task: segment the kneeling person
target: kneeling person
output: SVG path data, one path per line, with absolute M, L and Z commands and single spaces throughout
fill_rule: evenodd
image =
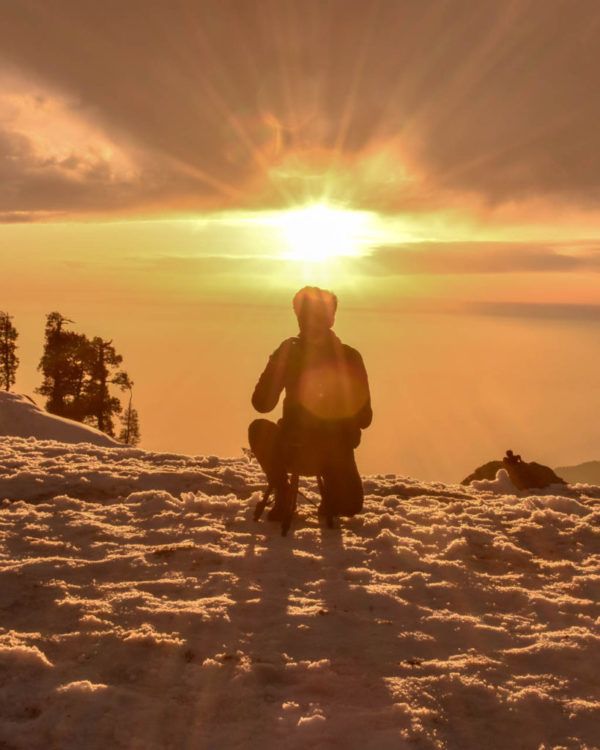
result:
M 287 473 L 295 469 L 302 474 L 317 474 L 323 479 L 321 512 L 329 516 L 337 515 L 352 516 L 363 508 L 363 491 L 353 452 L 360 442 L 361 430 L 369 426 L 372 416 L 368 379 L 362 359 L 358 351 L 342 343 L 332 330 L 337 306 L 337 297 L 330 292 L 314 287 L 305 287 L 294 296 L 293 305 L 299 327 L 299 334 L 284 341 L 271 356 L 254 390 L 251 404 L 261 413 L 269 412 L 277 405 L 281 392 L 285 391 L 282 417 L 278 423 L 258 418 L 249 426 L 249 443 L 269 482 L 275 489 L 275 503 L 269 514 L 270 520 L 280 520 L 285 510 L 289 488 Z

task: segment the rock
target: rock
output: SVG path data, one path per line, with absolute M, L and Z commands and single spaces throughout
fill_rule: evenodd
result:
M 550 467 L 534 462 L 521 462 L 514 463 L 505 462 L 504 467 L 507 471 L 511 480 L 516 487 L 521 490 L 526 489 L 541 489 L 553 484 L 566 484 L 566 482 L 553 471 Z
M 475 480 L 491 480 L 495 479 L 498 470 L 504 468 L 503 462 L 498 460 L 494 461 L 491 461 L 477 468 L 460 483 L 463 485 L 468 485 Z
M 479 467 L 460 483 L 464 485 L 469 485 L 475 480 L 494 480 L 499 469 L 505 469 L 516 488 L 520 490 L 529 489 L 541 489 L 553 484 L 563 484 L 567 483 L 549 467 L 535 462 L 524 462 L 519 455 L 515 455 L 509 449 L 502 461 L 491 461 Z

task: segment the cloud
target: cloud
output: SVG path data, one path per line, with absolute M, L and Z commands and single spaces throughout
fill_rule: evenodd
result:
M 594 207 L 600 193 L 600 105 L 596 0 L 582 0 L 574 5 L 555 0 L 502 3 L 491 0 L 431 0 L 365 4 L 359 0 L 245 3 L 238 0 L 205 1 L 183 0 L 174 7 L 150 0 L 99 3 L 88 0 L 60 0 L 50 3 L 33 2 L 4 4 L 0 13 L 0 57 L 38 101 L 40 116 L 19 129 L 2 116 L 3 144 L 1 210 L 114 210 L 153 205 L 169 207 L 288 205 L 328 191 L 363 205 L 391 210 L 438 204 L 468 194 L 485 203 L 497 204 L 539 197 Z M 54 130 L 55 141 L 42 143 L 57 102 L 64 102 L 63 113 L 94 135 L 86 149 L 70 129 Z
M 454 311 L 490 316 L 560 320 L 587 321 L 600 321 L 600 305 L 590 304 L 564 303 L 537 303 L 515 302 L 475 302 L 465 303 Z
M 54 212 L 92 207 L 116 207 L 128 190 L 132 192 L 140 178 L 139 171 L 131 158 L 120 149 L 78 109 L 75 103 L 60 95 L 44 93 L 40 88 L 28 85 L 17 77 L 5 76 L 1 77 L 0 104 L 0 206 L 4 222 L 40 220 Z
M 41 218 L 37 212 L 29 211 L 14 211 L 10 212 L 0 212 L 0 224 L 10 224 L 31 223 Z M 44 214 L 47 219 L 49 214 Z
M 560 273 L 593 271 L 600 272 L 600 247 L 599 243 L 539 244 L 488 242 L 463 242 L 449 243 L 422 242 L 377 248 L 364 262 L 365 270 L 375 275 L 404 274 L 491 274 L 556 272 Z
M 207 277 L 214 274 L 218 275 L 222 274 L 239 279 L 255 275 L 267 275 L 272 269 L 273 264 L 282 265 L 282 261 L 271 258 L 249 257 L 237 257 L 208 255 L 199 257 L 163 256 L 153 259 L 137 260 L 136 265 L 151 274 L 159 274 L 162 279 L 168 276 L 187 278 Z

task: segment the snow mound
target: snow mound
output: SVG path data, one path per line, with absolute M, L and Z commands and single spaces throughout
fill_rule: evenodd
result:
M 39 407 L 25 396 L 4 391 L 0 391 L 0 436 L 32 437 L 41 440 L 53 440 L 65 443 L 87 443 L 104 447 L 117 446 L 122 444 L 94 428 L 81 423 L 48 413 Z
M 212 748 L 346 748 L 360 750 L 399 748 L 498 750 L 517 746 L 525 749 L 598 747 L 600 644 L 600 486 L 558 487 L 553 492 L 501 494 L 499 484 L 482 489 L 423 482 L 389 475 L 367 477 L 364 513 L 331 530 L 320 526 L 313 506 L 302 497 L 290 536 L 282 539 L 278 525 L 251 520 L 263 479 L 256 465 L 242 458 L 221 459 L 0 438 L 0 497 L 11 498 L 0 503 L 0 746 L 16 750 Z M 300 488 L 308 500 L 317 500 L 315 484 L 306 479 Z
M 475 489 L 484 490 L 506 494 L 513 494 L 519 492 L 511 480 L 506 469 L 499 469 L 496 474 L 495 478 L 492 480 L 481 479 L 483 480 L 474 480 L 470 483 Z

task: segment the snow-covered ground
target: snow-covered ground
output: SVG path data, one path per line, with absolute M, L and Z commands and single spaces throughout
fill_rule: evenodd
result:
M 117 446 L 121 444 L 99 430 L 76 421 L 50 414 L 36 404 L 26 396 L 0 390 L 0 436 L 8 435 L 41 439 L 57 440 L 66 443 L 80 443 L 85 442 L 101 446 Z
M 257 465 L 244 459 L 205 458 L 5 437 L 0 442 L 0 519 L 0 749 L 5 750 L 138 750 L 238 748 L 439 748 L 479 750 L 515 748 L 596 748 L 600 746 L 600 488 L 580 485 L 532 495 L 514 493 L 505 476 L 472 488 L 424 483 L 394 476 L 366 477 L 365 513 L 332 530 L 320 527 L 312 504 L 302 500 L 292 533 L 284 539 L 277 524 L 251 520 L 262 479 Z M 304 493 L 316 500 L 315 487 L 307 480 Z

